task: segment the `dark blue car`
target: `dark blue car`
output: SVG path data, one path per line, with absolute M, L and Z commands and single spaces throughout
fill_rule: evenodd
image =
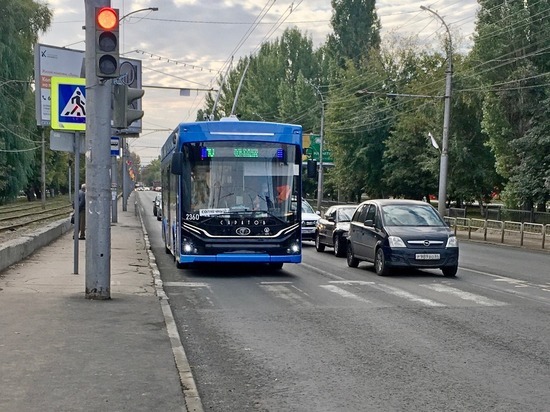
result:
M 453 277 L 457 274 L 459 250 L 457 238 L 433 206 L 426 202 L 398 199 L 382 199 L 365 201 L 359 205 L 352 218 L 350 225 L 347 252 L 347 264 L 351 267 L 357 267 L 360 261 L 372 262 L 378 275 L 387 275 L 392 268 L 440 268 L 446 277 Z

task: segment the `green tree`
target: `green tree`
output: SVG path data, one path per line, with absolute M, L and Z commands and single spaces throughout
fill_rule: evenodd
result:
M 433 55 L 426 51 L 420 51 L 415 39 L 404 39 L 398 43 L 389 43 L 384 50 L 384 65 L 388 78 L 393 80 L 389 85 L 394 94 L 392 105 L 392 125 L 385 143 L 383 166 L 384 173 L 382 178 L 387 194 L 392 196 L 419 199 L 437 192 L 438 152 L 431 145 L 428 133 L 438 136 L 440 131 L 443 108 L 442 100 L 436 97 L 441 95 L 444 88 L 444 59 L 439 55 Z M 433 98 L 417 96 L 435 96 Z
M 215 118 L 230 115 L 238 88 L 244 73 L 245 73 L 235 112 L 243 119 L 252 120 L 292 122 L 301 122 L 305 119 L 301 115 L 310 108 L 312 101 L 311 87 L 306 85 L 308 79 L 317 78 L 319 70 L 313 49 L 312 40 L 295 28 L 289 28 L 283 32 L 281 37 L 272 42 L 263 44 L 256 55 L 243 58 L 238 61 L 234 69 L 230 70 L 225 82 L 222 87 Z M 199 120 L 206 113 L 211 113 L 216 98 L 211 94 L 207 97 L 206 106 L 198 116 Z M 306 93 L 302 102 L 302 94 L 305 90 Z M 223 76 L 218 81 L 221 86 Z M 309 116 L 310 122 L 315 117 Z
M 332 57 L 340 67 L 345 67 L 347 59 L 352 61 L 357 68 L 369 55 L 371 49 L 379 49 L 381 42 L 380 31 L 381 25 L 375 9 L 376 0 L 331 0 L 333 11 L 331 22 L 334 32 L 328 36 L 327 45 L 332 54 Z
M 161 162 L 160 157 L 151 161 L 148 165 L 144 166 L 141 170 L 141 181 L 147 186 L 153 186 L 153 182 L 159 182 L 161 179 Z
M 483 133 L 481 124 L 483 116 L 483 95 L 481 91 L 482 85 L 480 81 L 470 75 L 471 71 L 468 60 L 463 61 L 459 56 L 455 56 L 453 83 L 454 88 L 450 137 L 449 145 L 450 157 L 448 187 L 449 198 L 456 200 L 459 205 L 463 201 L 477 200 L 481 206 L 483 201 L 489 201 L 492 192 L 502 188 L 504 179 L 496 172 L 494 154 L 489 146 L 487 135 Z M 477 86 L 479 90 L 468 91 Z
M 514 140 L 512 145 L 520 160 L 512 169 L 512 172 L 507 189 L 508 194 L 516 196 L 513 200 L 515 204 L 520 204 L 526 200 L 532 204 L 537 205 L 537 209 L 542 212 L 546 211 L 546 205 L 550 198 L 550 121 L 547 114 L 547 110 L 541 110 L 533 119 L 534 124 L 524 136 Z M 541 103 L 544 108 L 550 108 L 550 97 Z
M 385 147 L 385 142 L 392 124 L 391 110 L 391 102 L 384 97 L 368 94 L 358 98 L 355 94 L 361 89 L 374 90 L 380 89 L 384 83 L 385 77 L 381 60 L 378 55 L 369 59 L 370 64 L 366 71 L 356 69 L 351 60 L 345 69 L 341 70 L 338 79 L 338 84 L 333 78 L 327 103 L 327 117 L 325 140 L 328 148 L 332 153 L 335 165 L 329 176 L 335 180 L 335 186 L 339 187 L 345 198 L 349 198 L 358 201 L 362 193 L 375 197 L 385 197 L 386 191 L 382 183 L 383 155 Z
M 509 206 L 514 207 L 520 206 L 529 209 L 541 201 L 541 188 L 535 188 L 542 183 L 535 168 L 522 164 L 531 157 L 523 156 L 526 151 L 536 152 L 541 149 L 536 145 L 545 137 L 535 135 L 536 132 L 543 132 L 544 128 L 531 129 L 539 122 L 535 121 L 549 115 L 548 106 L 539 104 L 548 99 L 547 73 L 550 66 L 550 61 L 545 53 L 539 51 L 547 42 L 550 31 L 550 6 L 548 0 L 516 2 L 505 2 L 493 0 L 480 0 L 480 10 L 478 14 L 477 31 L 472 58 L 487 89 L 483 109 L 483 131 L 488 135 L 488 142 L 495 155 L 497 172 L 507 179 L 517 179 L 516 172 L 521 171 L 523 181 L 539 182 L 528 186 L 530 190 L 521 189 L 517 183 L 506 187 L 504 194 Z
M 38 33 L 47 29 L 51 20 L 51 11 L 44 5 L 31 0 L 3 0 L 0 4 L 0 57 L 0 203 L 13 198 L 27 185 L 29 177 L 33 172 L 34 154 L 39 148 L 39 138 L 34 118 L 34 99 L 30 83 L 33 77 L 34 67 L 33 47 L 38 38 Z

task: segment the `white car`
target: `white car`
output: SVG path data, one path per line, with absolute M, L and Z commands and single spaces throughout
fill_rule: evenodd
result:
M 315 212 L 313 208 L 306 200 L 302 200 L 302 217 L 301 230 L 302 240 L 309 240 L 314 241 L 316 236 L 316 224 L 320 217 L 319 212 Z

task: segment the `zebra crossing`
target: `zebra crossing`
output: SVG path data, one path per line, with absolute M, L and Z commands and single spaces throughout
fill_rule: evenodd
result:
M 260 281 L 256 284 L 263 292 L 286 305 L 297 306 L 307 308 L 325 305 L 337 306 L 356 305 L 364 305 L 374 307 L 387 307 L 403 305 L 410 305 L 431 308 L 458 307 L 498 307 L 507 306 L 508 303 L 491 298 L 479 293 L 472 293 L 444 283 L 430 283 L 413 285 L 414 291 L 380 282 L 368 281 L 330 280 L 325 283 L 312 286 L 311 283 L 300 286 L 300 282 L 290 281 Z M 216 295 L 216 287 L 206 282 L 166 282 L 163 287 L 174 288 L 198 289 L 205 293 Z

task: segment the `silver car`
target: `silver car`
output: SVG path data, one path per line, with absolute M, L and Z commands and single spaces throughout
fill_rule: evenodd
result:
M 305 200 L 302 200 L 302 215 L 301 230 L 302 240 L 315 240 L 315 234 L 316 224 L 320 217 L 319 213 L 314 211 L 313 207 Z
M 334 248 L 334 254 L 338 257 L 342 257 L 346 255 L 347 244 L 350 222 L 357 205 L 348 205 L 333 205 L 325 212 L 324 216 L 319 219 L 316 224 L 316 228 L 315 247 L 318 252 L 323 252 L 326 246 Z

